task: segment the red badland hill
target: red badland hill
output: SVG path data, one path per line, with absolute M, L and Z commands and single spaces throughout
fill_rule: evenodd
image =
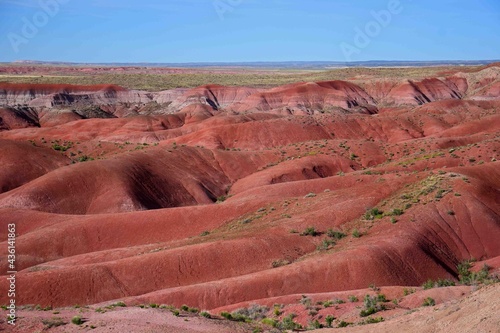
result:
M 16 224 L 16 304 L 60 307 L 78 304 L 99 307 L 121 300 L 128 305 L 151 304 L 184 305 L 210 311 L 214 315 L 257 304 L 267 307 L 265 315 L 278 322 L 295 312 L 295 322 L 306 326 L 316 320 L 325 325 L 328 314 L 337 318 L 334 324 L 362 322 L 359 311 L 365 294 L 384 293 L 390 301 L 377 316 L 398 318 L 410 309 L 418 308 L 429 297 L 443 306 L 473 291 L 468 285 L 421 291 L 420 285 L 429 280 L 481 285 L 500 271 L 500 122 L 499 67 L 493 65 L 480 71 L 418 81 L 380 79 L 361 84 L 344 81 L 301 83 L 267 89 L 215 86 L 150 93 L 109 86 L 29 85 L 1 84 L 0 89 L 0 247 L 2 272 L 8 271 L 7 250 L 8 224 Z M 473 258 L 472 270 L 483 272 L 467 282 L 457 265 Z M 169 318 L 172 331 L 186 332 L 198 330 Z M 472 297 L 489 299 L 498 294 L 498 285 Z M 28 311 L 19 321 L 24 328 L 38 323 Z M 92 310 L 89 325 L 105 320 L 118 325 L 111 316 L 100 318 Z M 193 319 L 209 332 L 215 331 L 214 324 L 199 318 Z M 133 310 L 109 310 L 119 316 L 137 316 Z M 1 276 L 1 291 L 9 288 L 6 276 Z M 0 293 L 0 304 L 9 303 L 7 293 Z M 484 325 L 491 325 L 491 313 L 484 314 Z M 246 332 L 244 324 L 232 330 Z M 394 319 L 390 327 L 402 326 Z

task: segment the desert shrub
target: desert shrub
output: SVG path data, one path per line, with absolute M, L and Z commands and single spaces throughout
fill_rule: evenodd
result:
M 361 236 L 361 234 L 358 229 L 354 229 L 352 233 L 352 236 L 355 238 L 360 238 Z
M 366 220 L 370 220 L 379 219 L 383 217 L 383 211 L 382 211 L 375 207 L 376 208 L 374 208 L 367 210 L 364 216 L 365 221 Z
M 435 304 L 435 300 L 433 298 L 429 297 L 428 296 L 425 300 L 424 298 L 423 306 L 434 306 Z
M 404 210 L 400 209 L 393 209 L 390 213 L 389 215 L 394 216 L 399 216 L 404 214 Z
M 293 313 L 283 318 L 282 322 L 278 323 L 276 327 L 282 330 L 296 330 L 301 328 L 301 325 L 298 324 L 294 322 L 294 318 L 297 316 Z
M 354 303 L 354 302 L 358 302 L 359 300 L 356 296 L 352 295 L 348 296 L 348 298 L 349 302 Z
M 364 325 L 366 324 L 370 324 L 379 323 L 384 321 L 384 318 L 382 317 L 371 317 L 373 318 L 369 318 L 360 323 L 360 324 Z
M 172 309 L 171 312 L 174 316 L 178 317 L 180 315 L 180 311 L 177 309 Z
M 417 291 L 413 288 L 407 289 L 409 288 L 404 288 L 403 291 L 404 296 L 407 296 L 416 292 Z
M 323 326 L 318 320 L 314 320 L 309 323 L 308 328 L 313 330 L 323 328 Z
M 278 323 L 278 321 L 274 319 L 268 318 L 263 318 L 261 322 L 266 325 L 273 327 L 277 327 Z
M 227 196 L 226 195 L 222 195 L 218 197 L 217 198 L 216 203 L 221 203 L 227 200 Z
M 330 301 L 326 301 L 322 303 L 323 307 L 326 308 L 331 307 L 334 303 L 333 301 L 329 300 Z
M 319 250 L 327 250 L 332 246 L 336 245 L 336 242 L 334 240 L 328 239 L 324 239 L 321 243 L 317 248 Z
M 311 299 L 308 297 L 304 295 L 302 295 L 302 297 L 300 301 L 301 304 L 307 307 L 307 308 L 311 306 Z
M 351 325 L 352 324 L 345 321 L 341 321 L 338 325 L 339 328 L 342 328 L 347 327 Z
M 52 149 L 56 150 L 57 151 L 65 152 L 66 151 L 70 148 L 71 148 L 71 144 L 65 145 L 61 145 L 57 143 L 55 143 L 52 145 Z
M 317 231 L 316 231 L 315 227 L 310 226 L 312 227 L 307 227 L 301 234 L 301 236 L 311 236 L 315 237 L 317 236 L 321 234 Z
M 328 237 L 333 238 L 339 240 L 347 236 L 346 235 L 346 234 L 340 231 L 335 230 L 331 229 L 328 229 L 327 234 Z
M 377 304 L 380 302 L 379 297 L 380 295 L 374 296 L 366 295 L 363 302 L 364 302 L 364 309 L 361 310 L 360 315 L 362 317 L 366 317 L 377 312 L 381 311 L 385 309 L 385 306 L 382 304 Z M 381 300 L 382 298 L 385 302 L 385 296 L 381 295 L 384 297 L 380 297 Z
M 91 161 L 94 160 L 92 157 L 85 155 L 81 155 L 83 156 L 78 157 L 78 161 L 81 162 Z
M 310 311 L 309 309 L 308 315 L 313 317 L 317 315 L 318 313 L 319 312 L 315 309 L 311 309 Z
M 291 264 L 291 262 L 289 260 L 285 259 L 280 259 L 272 262 L 272 267 L 275 268 Z
M 451 280 L 445 279 L 440 279 L 436 282 L 437 286 L 438 287 L 442 287 L 455 286 L 455 282 Z
M 326 326 L 328 327 L 332 327 L 333 322 L 335 319 L 335 317 L 331 315 L 327 315 L 325 318 Z
M 476 272 L 471 272 L 472 264 L 472 260 L 468 260 L 461 263 L 457 266 L 459 277 L 461 283 L 467 285 L 473 285 L 481 283 L 487 283 L 492 280 L 489 274 L 490 267 L 488 265 L 484 265 L 480 271 Z
M 68 324 L 60 318 L 54 318 L 50 319 L 43 319 L 42 322 L 48 330 L 49 329 L 55 327 L 57 327 L 62 326 Z
M 432 280 L 430 279 L 426 281 L 422 286 L 424 290 L 430 289 L 435 287 L 435 282 Z
M 257 305 L 259 304 L 255 304 L 247 308 L 238 309 L 230 314 L 234 317 L 239 315 L 243 316 L 252 320 L 260 320 L 264 318 L 266 318 L 267 313 L 270 309 L 268 307 Z
M 76 325 L 80 325 L 83 324 L 84 321 L 83 320 L 81 317 L 82 316 L 74 316 L 71 321 L 72 323 Z
M 281 307 L 275 306 L 273 312 L 275 316 L 280 316 L 282 313 L 281 309 L 279 308 Z
M 114 307 L 125 307 L 127 306 L 124 302 L 120 301 L 111 305 Z
M 210 313 L 206 312 L 207 311 L 202 311 L 200 314 L 201 316 L 206 318 L 211 319 L 211 317 Z
M 220 316 L 221 315 L 224 318 L 228 320 L 231 320 L 232 319 L 232 315 L 228 312 L 221 312 Z

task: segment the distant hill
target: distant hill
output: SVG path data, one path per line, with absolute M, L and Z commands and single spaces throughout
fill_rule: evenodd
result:
M 351 62 L 319 61 L 297 61 L 275 62 L 204 62 L 182 63 L 78 63 L 47 61 L 19 60 L 12 63 L 13 64 L 54 65 L 56 66 L 61 65 L 84 66 L 93 65 L 105 66 L 158 67 L 198 68 L 217 67 L 237 68 L 296 69 L 320 69 L 350 67 L 417 67 L 440 66 L 454 65 L 455 66 L 464 66 L 487 65 L 500 60 L 485 60 L 463 61 L 451 60 L 429 61 L 391 61 L 379 60 Z

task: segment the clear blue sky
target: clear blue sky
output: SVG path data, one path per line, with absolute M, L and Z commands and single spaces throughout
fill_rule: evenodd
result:
M 0 61 L 10 61 L 23 59 L 53 61 L 86 62 L 203 62 L 280 61 L 411 60 L 479 60 L 500 58 L 500 0 L 400 0 L 399 13 L 391 15 L 390 22 L 384 26 L 376 23 L 371 11 L 386 10 L 391 0 L 144 0 L 0 0 Z M 370 23 L 373 30 L 367 44 L 365 39 L 356 45 L 357 27 L 363 32 Z M 59 9 L 52 7 L 52 17 L 45 13 L 40 4 L 60 1 Z M 38 25 L 36 33 L 25 28 L 31 24 Z

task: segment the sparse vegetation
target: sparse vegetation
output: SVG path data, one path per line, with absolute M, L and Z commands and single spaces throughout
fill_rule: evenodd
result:
M 349 302 L 354 303 L 354 302 L 358 302 L 359 301 L 358 297 L 354 296 L 355 295 L 352 295 L 348 296 L 348 298 Z
M 364 216 L 363 216 L 365 220 L 371 220 L 378 219 L 382 218 L 384 213 L 376 207 L 368 210 L 367 211 Z
M 81 316 L 74 316 L 71 321 L 72 323 L 76 325 L 80 325 L 84 322 Z
M 423 306 L 434 306 L 436 304 L 434 299 L 430 297 L 428 297 L 424 299 Z
M 42 322 L 47 330 L 48 329 L 55 327 L 63 326 L 68 324 L 68 322 L 66 322 L 61 318 L 54 318 L 50 319 L 42 319 Z
M 367 318 L 367 319 L 359 323 L 362 325 L 371 324 L 379 323 L 384 321 L 384 318 L 382 317 L 370 317 L 372 318 Z
M 328 229 L 327 232 L 327 236 L 331 238 L 333 238 L 339 240 L 347 236 L 346 235 L 346 234 L 340 231 L 335 230 L 331 229 Z
M 327 315 L 325 318 L 326 326 L 327 327 L 331 328 L 334 320 L 335 320 L 335 317 L 331 315 Z
M 364 309 L 361 310 L 360 315 L 362 317 L 366 317 L 370 315 L 380 311 L 385 310 L 385 305 L 383 304 L 378 304 L 386 301 L 385 296 L 378 294 L 380 295 L 374 296 L 366 295 L 364 299 Z
M 455 282 L 451 281 L 453 280 L 444 279 L 440 279 L 436 281 L 431 280 L 429 279 L 422 286 L 424 290 L 427 289 L 437 288 L 442 287 L 455 286 Z
M 307 227 L 301 234 L 301 236 L 311 236 L 315 237 L 320 235 L 320 233 L 314 228 L 316 227 L 310 226 L 312 227 Z

